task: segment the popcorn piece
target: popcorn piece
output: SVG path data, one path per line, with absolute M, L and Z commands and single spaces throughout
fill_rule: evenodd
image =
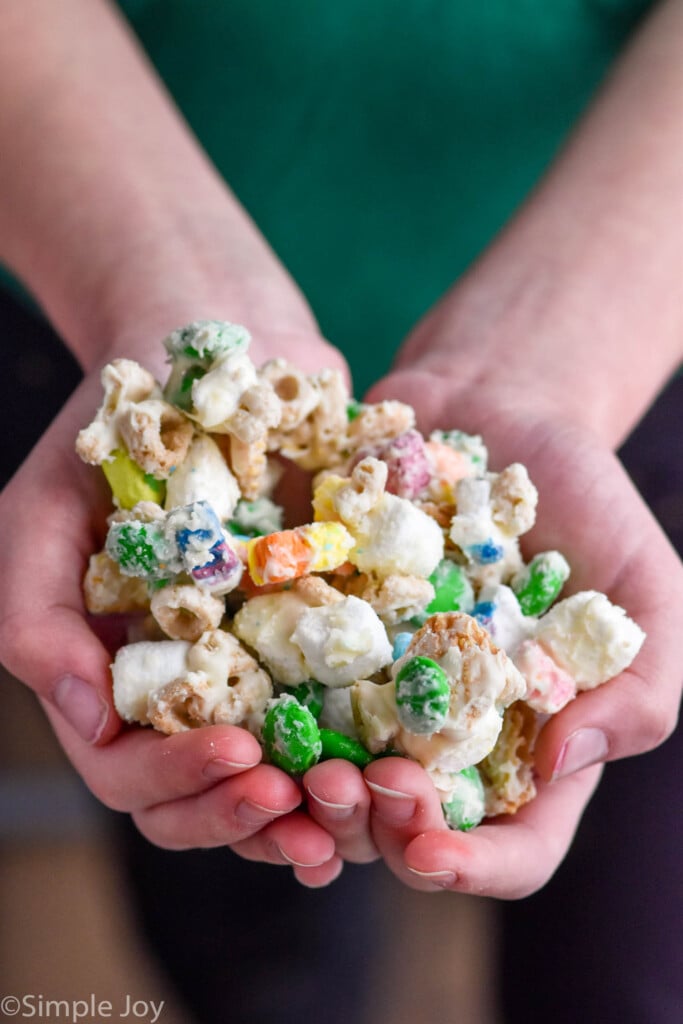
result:
M 611 603 L 605 595 L 592 591 L 584 591 L 561 601 L 539 620 L 535 638 L 559 665 L 575 679 L 579 691 L 594 688 L 622 672 L 635 658 L 645 638 L 644 632 L 628 617 L 623 609 Z
M 456 489 L 457 513 L 452 520 L 448 537 L 461 551 L 467 562 L 468 574 L 475 588 L 485 585 L 505 582 L 521 568 L 522 562 L 513 528 L 530 522 L 529 504 L 520 499 L 516 501 L 517 491 L 513 491 L 512 483 L 520 483 L 515 474 L 498 487 L 494 503 L 494 476 L 484 477 L 466 477 L 459 482 Z M 501 496 L 508 494 L 507 485 L 511 488 L 507 499 Z
M 76 444 L 76 451 L 83 461 L 93 465 L 101 465 L 115 449 L 122 447 L 122 441 L 118 427 L 119 418 L 131 404 L 138 403 L 152 397 L 161 398 L 160 389 L 152 374 L 132 360 L 117 359 L 105 366 L 100 374 L 104 393 L 103 401 L 90 425 L 79 432 Z
M 196 642 L 206 630 L 215 629 L 219 626 L 225 612 L 224 601 L 213 595 L 202 590 L 191 584 L 172 584 L 154 592 L 150 605 L 151 613 L 165 634 L 170 638 Z
M 396 699 L 396 688 L 393 681 L 383 684 L 378 684 L 368 680 L 358 680 L 350 688 L 351 704 L 355 728 L 360 739 L 370 752 L 379 753 L 391 746 L 400 729 Z
M 300 647 L 291 639 L 302 614 L 308 609 L 343 601 L 342 595 L 319 578 L 305 578 L 295 581 L 290 590 L 255 597 L 247 601 L 236 614 L 233 623 L 233 629 L 236 635 L 254 650 L 276 680 L 286 685 L 295 685 L 317 676 L 310 668 Z
M 314 510 L 316 519 L 324 519 L 331 508 L 355 539 L 355 545 L 349 554 L 349 560 L 361 570 L 382 579 L 394 574 L 428 577 L 443 557 L 443 536 L 437 524 L 411 502 L 384 492 L 388 467 L 377 459 L 368 458 L 361 461 L 353 470 L 350 479 L 332 476 L 324 480 L 314 494 Z
M 346 597 L 330 605 L 305 610 L 299 618 L 290 639 L 303 653 L 310 674 L 328 687 L 345 686 L 376 671 L 391 662 L 392 650 L 384 626 L 368 604 L 355 597 Z
M 240 498 L 240 491 L 237 481 L 231 472 L 217 444 L 207 435 L 200 434 L 193 441 L 184 461 L 168 480 L 165 505 L 167 510 L 192 504 L 202 500 L 209 503 L 221 521 L 230 519 Z
M 489 633 L 497 646 L 504 650 L 512 656 L 520 644 L 533 634 L 537 623 L 535 618 L 525 616 L 513 591 L 504 585 L 482 587 L 478 599 L 471 613 Z

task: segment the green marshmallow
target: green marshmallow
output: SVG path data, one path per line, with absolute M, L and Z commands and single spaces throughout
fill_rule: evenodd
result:
M 430 735 L 437 731 L 444 723 L 449 710 L 450 696 L 450 686 L 448 677 L 442 668 L 432 659 L 417 655 L 405 663 L 396 676 L 396 699 L 399 719 L 404 728 L 412 733 Z
M 163 506 L 166 490 L 165 481 L 155 479 L 152 475 L 147 473 L 123 450 L 117 449 L 110 453 L 109 459 L 102 462 L 102 469 L 111 488 L 113 497 L 120 509 L 131 509 L 139 502 L 148 500 Z
M 462 567 L 449 559 L 443 559 L 437 566 L 429 579 L 435 589 L 435 597 L 426 609 L 427 616 L 441 612 L 462 611 L 467 612 L 471 611 L 475 604 L 473 588 Z
M 359 741 L 334 730 L 322 728 L 320 732 L 322 747 L 321 760 L 340 758 L 348 761 L 362 769 L 372 762 L 375 758 Z
M 249 332 L 243 326 L 221 321 L 197 321 L 171 333 L 164 341 L 164 345 L 171 359 L 172 369 L 164 390 L 165 399 L 186 412 L 192 412 L 192 384 L 206 373 L 219 358 L 229 353 L 247 352 L 250 342 Z
M 322 752 L 322 743 L 318 726 L 314 715 L 291 695 L 283 695 L 270 707 L 265 717 L 262 733 L 263 745 L 270 762 L 291 775 L 303 774 L 319 760 Z
M 323 710 L 325 686 L 316 680 L 312 679 L 301 683 L 294 687 L 290 687 L 286 688 L 287 693 L 291 694 L 298 702 L 304 706 L 318 719 Z
M 110 526 L 105 547 L 106 552 L 119 566 L 124 575 L 139 577 L 151 582 L 166 580 L 182 569 L 177 551 L 165 533 L 162 524 L 156 522 L 146 523 L 135 520 L 130 522 L 114 523 Z
M 468 831 L 478 825 L 484 817 L 485 809 L 485 795 L 484 786 L 478 770 L 475 766 L 470 766 L 453 776 L 453 789 L 449 800 L 442 805 L 444 816 L 450 828 L 464 831 Z
M 559 594 L 570 573 L 570 568 L 565 558 L 556 550 L 536 555 L 512 581 L 512 588 L 516 595 L 523 614 L 529 616 L 540 616 L 550 607 Z

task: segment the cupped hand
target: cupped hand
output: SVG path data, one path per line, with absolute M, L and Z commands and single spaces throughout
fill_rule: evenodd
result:
M 464 389 L 456 376 L 403 367 L 375 387 L 367 399 L 398 398 L 414 406 L 421 430 L 457 428 L 482 435 L 490 451 L 490 468 L 500 470 L 512 462 L 523 462 L 539 492 L 537 524 L 524 540 L 525 555 L 556 548 L 566 556 L 573 572 L 562 596 L 582 590 L 602 591 L 640 625 L 648 636 L 637 658 L 624 673 L 594 690 L 584 692 L 546 722 L 537 742 L 535 760 L 539 781 L 537 798 L 515 815 L 488 820 L 468 835 L 447 830 L 430 781 L 417 765 L 395 759 L 374 763 L 365 772 L 372 794 L 371 826 L 374 843 L 393 871 L 414 888 L 442 887 L 506 898 L 521 897 L 543 886 L 563 859 L 605 762 L 654 749 L 672 733 L 677 720 L 682 678 L 678 648 L 683 604 L 683 565 L 613 453 L 592 435 L 532 397 L 481 385 L 479 389 Z
M 76 434 L 91 420 L 103 396 L 97 370 L 87 376 L 0 496 L 0 529 L 5 540 L 0 548 L 0 661 L 37 694 L 68 757 L 94 794 L 110 808 L 131 813 L 141 832 L 154 843 L 171 849 L 228 845 L 246 857 L 292 866 L 304 884 L 325 884 L 342 868 L 332 837 L 311 818 L 297 810 L 302 802 L 301 786 L 278 769 L 262 763 L 258 741 L 244 729 L 214 726 L 166 737 L 151 729 L 124 725 L 113 707 L 110 665 L 117 638 L 107 637 L 85 613 L 81 585 L 89 556 L 103 546 L 106 516 L 113 507 L 102 473 L 82 463 L 73 451 Z M 312 370 L 344 361 L 313 332 L 287 338 L 288 350 L 272 336 L 256 343 L 255 361 L 282 354 Z M 107 356 L 127 355 L 160 372 L 156 341 L 147 358 L 143 352 L 117 351 Z

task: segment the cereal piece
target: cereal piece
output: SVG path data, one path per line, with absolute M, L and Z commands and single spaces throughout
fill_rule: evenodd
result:
M 193 441 L 183 462 L 168 479 L 165 506 L 169 510 L 181 506 L 185 506 L 203 500 L 209 503 L 221 521 L 228 520 L 233 514 L 240 497 L 240 491 L 237 481 L 230 470 L 217 444 L 207 435 L 199 434 Z
M 118 428 L 118 418 L 132 404 L 154 397 L 161 397 L 160 389 L 152 374 L 132 360 L 117 359 L 104 367 L 100 375 L 104 393 L 103 401 L 90 425 L 79 432 L 76 444 L 76 451 L 83 461 L 93 465 L 101 465 L 114 450 L 122 446 L 122 440 Z
M 281 414 L 278 428 L 280 433 L 285 434 L 299 427 L 320 403 L 321 393 L 308 376 L 284 359 L 280 358 L 267 361 L 258 372 L 258 376 L 269 383 L 281 403 Z
M 146 724 L 150 722 L 148 715 L 148 704 L 149 694 L 163 687 L 185 673 L 187 669 L 187 656 L 191 644 L 178 640 L 146 641 L 126 645 L 117 651 L 112 668 L 114 703 L 118 713 L 125 721 Z
M 311 524 L 253 539 L 247 543 L 247 551 L 249 571 L 254 584 L 261 585 L 282 582 L 314 572 L 324 572 L 332 570 L 346 562 L 348 553 L 354 544 L 353 539 L 342 524 L 333 522 Z
M 262 737 L 265 750 L 270 761 L 290 774 L 302 774 L 318 761 L 322 752 L 322 743 L 319 729 L 316 720 L 309 710 L 289 695 L 283 695 L 272 703 L 267 712 L 265 718 Z
M 345 686 L 376 671 L 391 662 L 392 650 L 384 626 L 367 603 L 351 596 L 343 598 L 331 605 L 307 609 L 300 615 L 290 640 L 302 651 L 310 674 L 327 686 L 334 687 Z
M 411 406 L 396 400 L 386 400 L 379 403 L 362 405 L 357 414 L 348 424 L 345 446 L 350 453 L 361 449 L 387 445 L 400 435 L 412 430 L 415 425 L 415 413 Z
M 269 464 L 266 453 L 266 442 L 264 438 L 260 438 L 250 443 L 244 442 L 232 435 L 229 440 L 229 460 L 232 471 L 237 479 L 242 496 L 246 499 L 251 501 L 262 497 L 270 488 Z
M 420 577 L 394 574 L 387 577 L 383 580 L 377 580 L 363 573 L 356 573 L 335 583 L 346 595 L 352 594 L 368 602 L 386 626 L 396 625 L 424 614 L 424 610 L 433 598 L 434 591 L 430 582 Z
M 128 405 L 119 415 L 117 424 L 120 435 L 131 457 L 144 471 L 160 479 L 167 479 L 185 459 L 193 434 L 193 425 L 181 412 L 168 403 L 159 399 L 150 399 Z
M 576 680 L 557 663 L 540 644 L 528 638 L 520 644 L 512 655 L 515 664 L 526 680 L 528 688 L 525 700 L 528 705 L 538 712 L 552 714 L 559 711 L 576 696 L 577 690 Z
M 398 718 L 403 728 L 412 733 L 430 735 L 440 729 L 445 722 L 450 702 L 450 686 L 448 677 L 442 668 L 432 659 L 421 656 L 416 656 L 404 662 L 395 679 Z
M 557 664 L 575 679 L 579 691 L 593 688 L 616 676 L 630 665 L 640 649 L 645 638 L 644 632 L 628 617 L 623 609 L 611 603 L 605 595 L 592 591 L 585 591 L 560 601 L 545 615 L 540 618 L 534 637 L 550 654 Z
M 565 558 L 557 551 L 550 551 L 533 556 L 532 561 L 513 577 L 511 584 L 523 613 L 528 616 L 539 616 L 545 613 L 556 599 L 570 574 L 569 566 Z
M 147 501 L 163 504 L 166 492 L 166 483 L 147 473 L 122 449 L 115 449 L 110 454 L 108 459 L 102 462 L 102 469 L 111 488 L 113 501 L 119 508 L 131 509 L 140 502 Z
M 494 748 L 478 766 L 484 784 L 486 817 L 514 813 L 537 794 L 533 773 L 533 749 L 539 729 L 539 723 L 536 714 L 522 702 L 516 702 L 506 709 L 500 734 Z
M 469 831 L 481 822 L 485 814 L 485 791 L 483 782 L 476 766 L 471 766 L 456 773 L 435 778 L 436 773 L 432 773 L 432 779 L 441 797 L 444 816 L 450 828 L 462 831 Z
M 186 652 L 186 670 L 170 683 L 151 692 L 148 701 L 148 718 L 159 731 L 172 733 L 207 725 L 239 725 L 256 734 L 260 732 L 267 705 L 272 696 L 272 683 L 268 676 L 234 636 L 220 630 L 209 630 Z
M 155 592 L 151 599 L 150 608 L 153 616 L 165 634 L 172 639 L 178 639 L 196 642 L 206 630 L 218 628 L 225 612 L 224 601 L 192 584 L 170 584 Z
M 313 471 L 337 464 L 342 460 L 347 426 L 346 406 L 348 399 L 348 392 L 341 373 L 336 370 L 324 370 L 307 378 L 317 396 L 317 401 L 308 414 L 293 430 L 270 430 L 267 449 L 279 452 L 302 468 Z
M 117 563 L 104 550 L 91 556 L 84 580 L 83 587 L 86 610 L 91 614 L 102 615 L 137 612 L 149 609 L 150 602 L 147 588 L 143 580 L 122 574 Z
M 243 569 L 241 560 L 228 539 L 229 535 L 223 529 L 214 511 L 207 501 L 199 501 L 168 512 L 165 532 L 174 534 L 177 547 L 185 571 L 189 573 L 197 585 L 217 595 L 229 593 L 239 584 Z
M 289 590 L 259 596 L 249 599 L 236 614 L 233 623 L 233 629 L 236 635 L 254 650 L 276 680 L 286 685 L 296 685 L 313 677 L 318 678 L 308 665 L 300 647 L 292 641 L 292 635 L 302 614 L 308 609 L 343 600 L 342 596 L 320 578 L 307 577 L 294 582 Z
M 503 709 L 526 694 L 526 683 L 506 654 L 495 646 L 488 635 L 473 618 L 463 613 L 457 612 L 432 616 L 415 635 L 404 656 L 393 664 L 392 673 L 396 678 L 406 662 L 419 654 L 438 663 L 450 680 L 451 696 L 445 724 L 431 736 L 420 736 L 400 729 L 395 741 L 396 748 L 412 757 L 429 770 L 455 772 L 478 762 L 493 748 L 501 727 Z

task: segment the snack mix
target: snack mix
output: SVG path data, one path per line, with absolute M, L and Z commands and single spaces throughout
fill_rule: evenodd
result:
M 362 768 L 376 757 L 398 754 L 419 762 L 435 784 L 449 825 L 466 831 L 488 816 L 514 812 L 534 796 L 533 747 L 540 724 L 578 694 L 612 679 L 632 663 L 645 637 L 640 628 L 602 594 L 587 590 L 557 601 L 570 571 L 559 551 L 542 552 L 524 564 L 518 538 L 533 527 L 538 494 L 521 463 L 490 472 L 483 440 L 456 430 L 435 431 L 426 439 L 416 428 L 413 408 L 396 400 L 364 405 L 351 399 L 339 371 L 307 375 L 281 358 L 257 368 L 247 354 L 251 336 L 243 326 L 200 320 L 172 333 L 164 342 L 172 368 L 165 388 L 133 360 L 117 359 L 102 370 L 104 400 L 93 422 L 78 435 L 76 450 L 85 462 L 103 466 L 115 503 L 104 550 L 92 556 L 84 581 L 85 606 L 93 614 L 132 613 L 131 641 L 117 652 L 112 668 L 115 706 L 124 720 L 152 726 L 167 734 L 215 723 L 242 726 L 260 739 L 267 760 L 296 775 L 323 758 L 344 757 Z M 312 474 L 312 521 L 284 529 L 284 511 L 272 497 L 287 460 Z

